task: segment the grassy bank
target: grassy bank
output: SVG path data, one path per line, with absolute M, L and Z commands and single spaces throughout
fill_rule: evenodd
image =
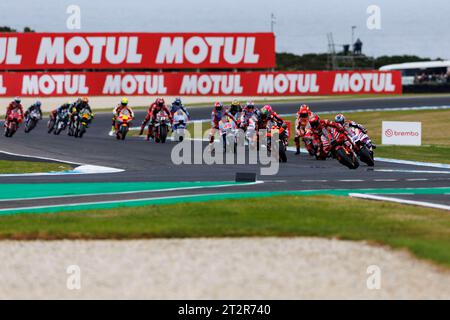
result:
M 0 174 L 6 174 L 29 173 L 46 172 L 72 170 L 72 168 L 70 165 L 58 163 L 37 162 L 21 161 L 12 161 L 0 160 Z
M 280 236 L 284 237 L 301 236 L 334 237 L 351 240 L 362 240 L 407 249 L 418 257 L 431 260 L 450 268 L 450 217 L 446 211 L 379 202 L 369 202 L 365 200 L 328 196 L 280 196 L 266 200 L 256 199 L 236 200 L 129 208 L 40 215 L 21 215 L 0 217 L 0 239 L 72 239 L 85 238 L 94 239 L 115 238 L 119 239 L 142 238 L 227 237 L 256 236 Z

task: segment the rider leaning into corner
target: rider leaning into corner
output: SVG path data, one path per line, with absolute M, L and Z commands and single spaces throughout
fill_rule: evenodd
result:
M 180 110 L 183 111 L 188 118 L 188 120 L 191 120 L 191 118 L 190 114 L 186 108 L 182 103 L 182 102 L 180 98 L 176 98 L 172 104 L 171 107 L 170 112 L 172 116 L 173 119 L 173 117 L 176 112 Z
M 331 142 L 333 138 L 330 133 L 329 128 L 334 128 L 342 133 L 346 131 L 340 124 L 326 119 L 324 120 L 320 119 L 317 114 L 312 114 L 309 119 L 309 123 L 311 127 L 311 131 L 314 139 L 318 145 L 315 156 L 318 159 L 324 160 L 328 157 L 331 150 Z
M 54 110 L 50 112 L 50 118 L 51 120 L 55 120 L 58 115 L 61 116 L 62 116 L 65 111 L 70 112 L 70 108 L 72 104 L 71 102 L 66 102 Z
M 21 100 L 19 97 L 15 97 L 13 101 L 11 101 L 7 108 L 5 117 L 5 121 L 4 126 L 6 127 L 8 123 L 7 122 L 9 117 L 11 113 L 16 112 L 20 113 L 22 118 L 23 118 L 24 114 L 24 110 L 22 104 L 21 105 Z
M 130 115 L 131 119 L 133 119 L 135 115 L 131 107 L 128 106 L 128 99 L 125 97 L 123 97 L 120 102 L 113 110 L 112 127 L 111 132 L 114 132 L 118 130 L 118 126 L 117 119 L 120 115 L 122 112 L 127 111 Z
M 306 133 L 306 132 L 310 127 L 309 123 L 309 119 L 312 114 L 312 113 L 309 106 L 305 104 L 304 104 L 299 107 L 299 108 L 295 122 L 295 136 L 294 140 L 296 148 L 296 155 L 300 155 L 300 139 L 304 137 Z M 305 148 L 306 146 L 307 150 L 310 145 L 305 143 Z
M 89 104 L 89 99 L 86 97 L 81 97 L 83 98 L 79 98 L 71 105 L 70 109 L 71 115 L 71 121 L 73 121 L 74 117 L 77 115 L 84 109 L 88 110 L 91 115 L 92 118 L 94 115 L 91 108 Z
M 142 135 L 147 124 L 150 120 L 150 124 L 148 128 L 147 136 L 146 140 L 150 140 L 148 139 L 153 138 L 153 127 L 155 123 L 157 118 L 157 114 L 161 111 L 164 111 L 167 115 L 169 118 L 171 124 L 173 121 L 172 115 L 167 107 L 163 98 L 159 97 L 151 105 L 147 110 L 147 114 L 144 120 L 141 125 L 140 135 Z
M 280 126 L 284 123 L 284 120 L 274 111 L 270 105 L 265 105 L 260 111 L 255 114 L 257 114 L 258 126 L 259 129 L 267 129 L 269 122 L 273 122 Z
M 246 130 L 250 120 L 252 118 L 256 120 L 257 114 L 257 110 L 254 103 L 252 101 L 248 101 L 250 102 L 247 102 L 245 107 L 243 108 L 240 119 L 240 127 L 244 130 Z
M 209 149 L 211 153 L 214 150 L 213 146 L 214 140 L 215 135 L 219 128 L 220 121 L 224 118 L 228 116 L 233 121 L 237 124 L 237 121 L 235 117 L 230 113 L 229 114 L 229 110 L 225 109 L 222 103 L 220 102 L 216 102 L 212 111 L 211 116 L 211 128 L 209 136 Z
M 335 116 L 335 122 L 336 122 L 343 126 L 347 133 L 352 137 L 354 134 L 352 130 L 350 129 L 355 128 L 356 128 L 363 132 L 365 134 L 367 134 L 367 129 L 362 125 L 354 121 L 348 120 L 346 120 L 343 114 L 339 114 Z M 369 139 L 368 142 L 372 148 L 372 149 L 376 149 L 376 145 Z
M 24 116 L 26 118 L 34 111 L 38 112 L 39 116 L 40 116 L 40 120 L 42 120 L 42 114 L 41 105 L 42 105 L 40 101 L 37 101 L 33 104 L 25 111 Z

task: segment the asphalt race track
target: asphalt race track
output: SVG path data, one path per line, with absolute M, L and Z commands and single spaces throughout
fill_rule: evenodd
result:
M 119 141 L 108 135 L 111 125 L 111 113 L 99 113 L 83 138 L 76 139 L 64 133 L 59 136 L 46 133 L 46 119 L 40 122 L 37 128 L 29 134 L 25 134 L 22 127 L 12 139 L 0 136 L 0 150 L 22 155 L 49 158 L 76 163 L 111 167 L 125 170 L 125 172 L 106 174 L 32 176 L 0 176 L 0 184 L 7 183 L 93 182 L 154 181 L 234 181 L 236 172 L 253 172 L 258 174 L 258 180 L 265 183 L 247 185 L 190 190 L 178 190 L 159 192 L 126 194 L 106 196 L 81 196 L 77 197 L 39 200 L 39 205 L 47 205 L 107 200 L 128 199 L 226 192 L 301 190 L 314 189 L 419 188 L 450 187 L 450 169 L 378 161 L 374 169 L 370 169 L 363 164 L 356 170 L 349 170 L 334 160 L 316 161 L 303 154 L 299 156 L 289 153 L 287 163 L 281 164 L 278 174 L 271 176 L 259 176 L 260 166 L 253 165 L 174 165 L 171 160 L 171 151 L 176 143 L 170 141 L 165 144 L 158 144 L 146 141 L 139 137 L 128 137 L 126 141 Z M 319 101 L 310 103 L 314 111 L 327 111 L 432 106 L 450 106 L 450 96 L 444 97 L 411 97 L 352 100 Z M 408 195 L 407 198 L 419 201 L 433 201 L 434 203 L 449 204 L 449 194 L 433 195 Z M 275 110 L 280 114 L 294 113 L 300 103 L 271 103 Z M 196 107 L 189 109 L 193 119 L 208 119 L 212 108 Z M 24 205 L 36 205 L 36 201 L 30 204 L 16 202 L 0 202 L 0 209 Z M 134 125 L 139 125 L 145 115 L 141 110 L 137 115 Z M 16 159 L 23 160 L 23 158 L 0 153 L 0 159 Z

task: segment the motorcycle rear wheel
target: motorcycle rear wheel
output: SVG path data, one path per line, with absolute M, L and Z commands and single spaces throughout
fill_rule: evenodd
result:
M 359 153 L 359 157 L 361 161 L 365 163 L 369 166 L 372 167 L 374 166 L 374 162 L 373 155 L 366 146 L 362 146 Z

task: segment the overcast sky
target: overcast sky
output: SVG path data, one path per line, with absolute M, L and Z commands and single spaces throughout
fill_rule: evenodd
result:
M 423 56 L 450 58 L 450 0 L 318 0 L 305 1 L 285 0 L 229 0 L 223 1 L 201 0 L 152 0 L 128 0 L 124 1 L 98 0 L 0 0 L 0 25 L 6 25 L 21 29 L 27 24 L 37 31 L 54 32 L 70 31 L 66 29 L 66 9 L 68 5 L 75 4 L 80 6 L 82 15 L 82 31 L 137 31 L 156 32 L 160 31 L 227 32 L 240 31 L 245 32 L 270 31 L 270 14 L 274 12 L 276 19 L 277 51 L 298 53 L 327 52 L 327 32 L 333 32 L 336 44 L 350 43 L 351 39 L 351 25 L 357 26 L 355 33 L 364 43 L 363 51 L 368 54 L 377 56 L 385 54 L 415 54 Z M 374 4 L 381 8 L 381 30 L 370 30 L 366 27 L 367 7 Z

